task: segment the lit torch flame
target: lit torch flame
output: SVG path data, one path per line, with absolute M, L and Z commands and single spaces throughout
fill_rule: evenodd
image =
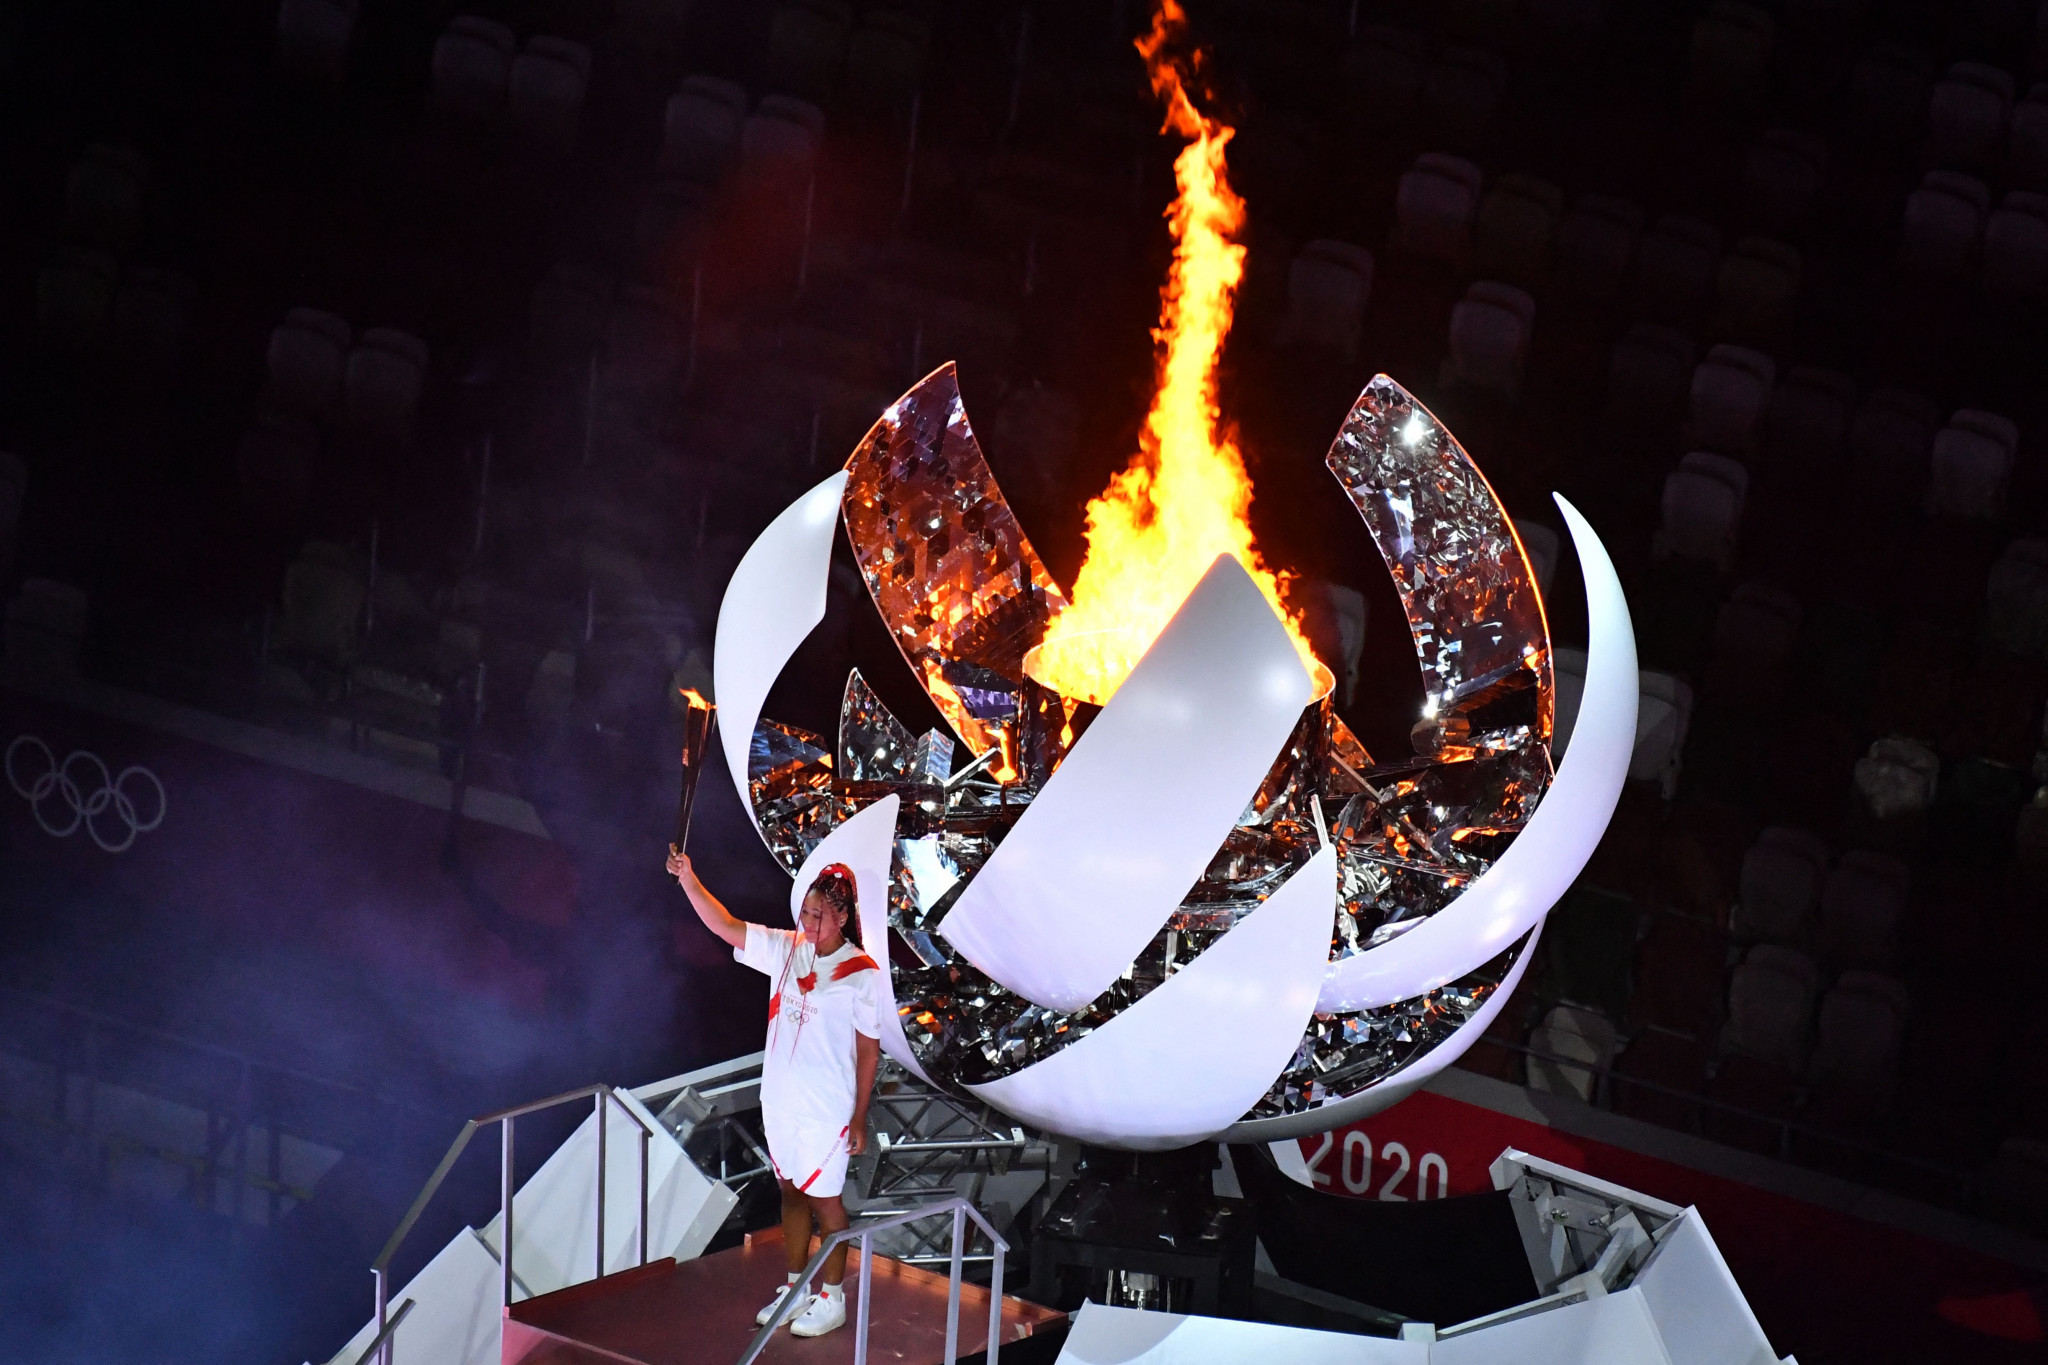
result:
M 701 773 L 715 706 L 694 688 L 678 688 L 677 693 L 686 705 L 680 760 L 679 802 L 675 837 L 670 849 L 679 852 L 687 848 L 687 839 L 698 779 Z
M 1284 621 L 1313 677 L 1321 673 L 1297 620 L 1281 600 L 1282 575 L 1265 568 L 1247 519 L 1253 491 L 1234 434 L 1218 415 L 1216 371 L 1247 249 L 1232 239 L 1244 224 L 1245 205 L 1229 184 L 1224 151 L 1235 130 L 1197 110 L 1186 88 L 1183 66 L 1197 62 L 1166 51 L 1185 36 L 1186 17 L 1176 0 L 1159 0 L 1150 32 L 1138 42 L 1155 92 L 1166 104 L 1165 130 L 1190 140 L 1174 161 L 1178 194 L 1167 212 L 1175 246 L 1169 278 L 1163 287 L 1154 396 L 1134 458 L 1087 508 L 1087 553 L 1070 595 L 1071 605 L 1053 622 L 1033 668 L 1038 680 L 1066 698 L 1106 703 L 1220 553 L 1231 553 L 1244 565 Z

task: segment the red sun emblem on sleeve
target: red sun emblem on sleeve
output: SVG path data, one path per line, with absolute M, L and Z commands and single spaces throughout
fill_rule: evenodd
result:
M 807 994 L 814 990 L 818 976 L 814 970 L 797 978 L 797 984 L 802 993 Z

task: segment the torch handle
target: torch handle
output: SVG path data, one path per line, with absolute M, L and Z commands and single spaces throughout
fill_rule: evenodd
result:
M 696 782 L 694 768 L 684 767 L 681 773 L 677 819 L 673 847 L 678 853 L 686 851 L 688 834 L 694 801 Z

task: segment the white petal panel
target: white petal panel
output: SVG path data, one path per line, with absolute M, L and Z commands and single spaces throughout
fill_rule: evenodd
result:
M 1375 1007 L 1418 996 L 1463 976 L 1500 953 L 1535 926 L 1577 878 L 1604 834 L 1627 777 L 1633 752 L 1639 687 L 1635 646 L 1627 604 L 1613 567 L 1597 535 L 1576 508 L 1557 497 L 1580 558 L 1587 596 L 1589 639 L 1584 689 L 1570 748 L 1535 813 L 1504 854 L 1456 900 L 1413 929 L 1379 947 L 1333 964 L 1317 1009 L 1329 1013 Z
M 970 1088 L 994 1106 L 1028 1123 L 1080 1140 L 1148 1150 L 1168 1149 L 1207 1139 L 1230 1125 L 1265 1093 L 1301 1043 L 1325 968 L 1336 903 L 1336 851 L 1327 846 L 1266 901 L 1204 953 L 1115 1018 L 1074 1044 L 1011 1075 Z
M 719 733 L 742 806 L 752 813 L 748 784 L 748 750 L 768 692 L 799 645 L 824 617 L 832 540 L 847 473 L 831 475 L 780 513 L 760 534 L 735 569 L 723 598 L 715 632 L 713 678 Z
M 1496 991 L 1464 1025 L 1409 1066 L 1358 1093 L 1297 1114 L 1238 1122 L 1221 1135 L 1222 1141 L 1264 1143 L 1322 1132 L 1362 1120 L 1393 1106 L 1423 1086 L 1477 1042 L 1506 1005 L 1535 958 L 1541 931 L 1540 924 Z
M 1091 1002 L 1125 970 L 1205 870 L 1274 760 L 1312 695 L 1312 683 L 1281 623 L 1237 559 L 1223 554 L 1216 561 L 940 924 L 939 931 L 979 970 L 1038 1005 L 1069 1013 Z
M 855 877 L 859 910 L 859 931 L 864 952 L 879 966 L 885 982 L 891 981 L 888 953 L 888 896 L 899 796 L 891 793 L 865 807 L 838 825 L 807 857 L 796 873 L 790 896 L 790 912 L 795 922 L 805 893 L 823 868 L 835 862 L 851 867 Z M 931 1083 L 904 1038 L 892 988 L 885 991 L 880 1043 L 884 1052 L 927 1083 Z

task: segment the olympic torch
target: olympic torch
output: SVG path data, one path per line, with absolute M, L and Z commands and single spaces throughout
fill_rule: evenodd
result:
M 684 703 L 684 718 L 678 812 L 673 848 L 678 852 L 685 851 L 696 791 L 708 745 L 716 707 L 693 688 L 679 689 L 679 695 Z

